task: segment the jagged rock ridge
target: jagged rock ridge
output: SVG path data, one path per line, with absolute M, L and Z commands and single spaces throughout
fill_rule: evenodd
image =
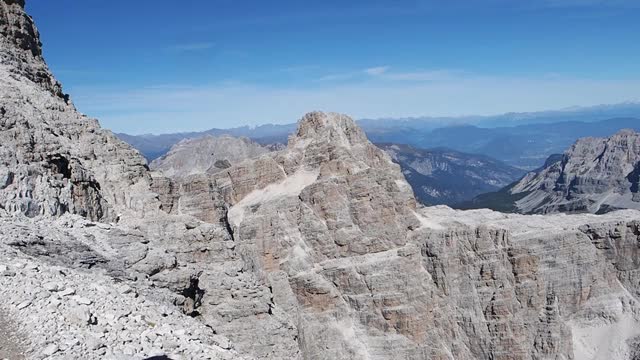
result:
M 541 170 L 527 174 L 524 178 L 495 194 L 482 195 L 471 204 L 472 207 L 493 206 L 501 202 L 513 211 L 524 213 L 585 212 L 602 213 L 620 209 L 640 209 L 640 198 L 638 184 L 640 169 L 640 134 L 632 130 L 623 130 L 608 138 L 585 138 L 578 140 L 562 157 L 554 156 Z
M 62 91 L 62 86 L 53 76 L 44 62 L 38 31 L 33 22 L 32 18 L 24 12 L 24 0 L 8 0 L 0 3 L 0 32 L 2 45 L 0 49 L 0 62 L 10 68 L 11 72 L 28 78 L 55 96 L 68 99 Z
M 32 80 L 9 73 L 1 89 L 5 112 L 3 134 L 10 143 L 0 155 L 12 175 L 4 176 L 3 203 L 11 205 L 0 211 L 0 292 L 5 300 L 0 306 L 25 334 L 30 345 L 12 344 L 28 358 L 144 358 L 160 354 L 176 358 L 341 359 L 626 359 L 639 350 L 637 256 L 640 216 L 636 210 L 605 215 L 549 216 L 506 215 L 489 211 L 460 212 L 444 207 L 420 208 L 398 166 L 370 141 L 348 116 L 318 112 L 305 115 L 286 149 L 237 163 L 222 171 L 174 180 L 148 171 L 139 155 Z M 73 178 L 81 166 L 86 179 L 92 179 L 101 201 L 80 201 L 87 213 L 78 210 L 50 211 L 48 204 L 71 204 L 88 196 L 75 196 Z M 23 201 L 46 211 L 30 212 L 14 205 Z M 121 216 L 101 216 L 102 223 L 89 220 L 102 209 Z M 45 161 L 51 148 L 68 160 Z
M 174 244 L 180 244 L 180 232 L 173 237 L 166 228 L 177 222 L 184 229 L 184 220 L 169 219 L 162 221 L 161 203 L 150 188 L 151 178 L 145 161 L 139 153 L 99 126 L 98 122 L 78 113 L 62 93 L 60 85 L 50 73 L 43 59 L 37 30 L 24 10 L 24 1 L 1 0 L 0 5 L 0 201 L 0 290 L 3 298 L 1 327 L 13 323 L 12 328 L 0 328 L 10 334 L 4 341 L 21 338 L 21 343 L 1 344 L 12 351 L 11 358 L 75 358 L 92 359 L 117 357 L 140 358 L 170 353 L 190 358 L 237 358 L 226 338 L 217 335 L 203 324 L 185 315 L 193 311 L 199 290 L 189 291 L 193 273 L 188 273 L 183 281 L 157 288 L 149 279 L 151 275 L 177 266 L 175 251 L 159 243 L 171 239 Z M 118 227 L 91 221 L 118 222 Z
M 182 177 L 200 173 L 212 173 L 223 170 L 234 164 L 250 158 L 256 157 L 269 151 L 268 149 L 246 138 L 237 138 L 227 135 L 217 136 L 208 135 L 203 137 L 192 139 L 186 139 L 173 146 L 167 154 L 153 161 L 150 165 L 151 169 L 162 172 L 166 177 Z
M 68 212 L 96 219 L 114 220 L 120 212 L 129 210 L 144 211 L 144 194 L 136 194 L 135 187 L 137 183 L 147 181 L 149 177 L 144 160 L 137 152 L 100 127 L 97 121 L 78 114 L 62 93 L 61 86 L 51 74 L 43 59 L 38 32 L 31 19 L 24 11 L 24 1 L 1 1 L 0 6 L 0 53 L 2 60 L 0 67 L 0 132 L 0 208 L 10 213 L 22 213 L 28 216 L 45 215 L 58 216 Z

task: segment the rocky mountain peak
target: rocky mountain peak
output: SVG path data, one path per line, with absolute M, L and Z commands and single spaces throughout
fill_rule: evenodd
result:
M 150 165 L 151 169 L 161 171 L 164 175 L 172 178 L 183 177 L 195 174 L 212 173 L 218 172 L 247 159 L 253 158 L 268 152 L 266 148 L 246 138 L 239 138 L 227 135 L 218 136 L 208 135 L 203 137 L 192 139 L 186 139 L 173 146 L 167 154 L 153 161 Z
M 296 134 L 290 138 L 290 144 L 294 145 L 307 142 L 306 141 L 311 139 L 315 141 L 330 142 L 340 145 L 350 147 L 357 144 L 363 144 L 369 142 L 364 132 L 356 123 L 353 119 L 346 115 L 330 112 L 328 113 L 317 111 L 306 114 L 300 121 Z
M 632 129 L 621 129 L 618 133 L 613 136 L 620 136 L 624 137 L 625 136 L 637 136 L 638 134 L 637 132 Z
M 38 66 L 48 72 L 45 64 L 14 43 L 12 15 L 24 15 L 20 2 L 0 0 L 3 13 L 2 62 L 0 69 L 0 298 L 0 358 L 55 359 L 143 359 L 148 358 L 223 359 L 461 359 L 531 360 L 536 359 L 629 359 L 640 352 L 640 286 L 640 212 L 630 211 L 605 215 L 549 216 L 506 215 L 489 211 L 459 212 L 445 207 L 419 208 L 397 164 L 369 141 L 348 116 L 313 112 L 305 116 L 287 149 L 243 161 L 215 173 L 189 177 L 182 182 L 150 174 L 142 157 L 92 120 L 76 112 L 37 80 Z M 590 151 L 562 162 L 563 182 L 580 191 L 603 183 L 600 176 L 616 176 L 625 156 L 618 156 L 628 141 L 596 141 Z M 592 173 L 571 170 L 574 163 L 579 171 L 594 163 L 604 165 Z M 629 177 L 637 191 L 640 171 Z
M 62 88 L 50 71 L 43 58 L 39 34 L 30 16 L 25 13 L 23 1 L 0 0 L 0 209 L 10 214 L 21 214 L 31 217 L 58 217 L 68 213 L 80 215 L 95 220 L 116 220 L 119 214 L 136 208 L 134 212 L 141 213 L 144 207 L 156 208 L 152 194 L 144 189 L 144 183 L 150 178 L 144 160 L 139 153 L 117 139 L 111 132 L 101 129 L 97 121 L 78 113 L 62 92 Z M 133 191 L 131 187 L 139 183 L 141 188 Z M 146 194 L 141 197 L 133 194 Z
M 23 8 L 24 8 L 25 4 L 25 1 L 23 0 L 6 0 L 5 2 L 10 5 L 13 4 L 17 4 Z
M 548 161 L 543 169 L 528 174 L 517 183 L 497 193 L 498 197 L 488 194 L 486 200 L 493 204 L 498 200 L 512 202 L 513 209 L 519 212 L 526 213 L 580 212 L 603 213 L 618 209 L 640 209 L 640 198 L 638 183 L 640 171 L 640 134 L 632 130 L 625 129 L 607 138 L 597 138 L 589 137 L 580 139 L 566 151 L 563 156 L 556 156 L 554 161 Z
M 299 122 L 297 132 L 289 137 L 288 150 L 282 153 L 279 160 L 287 173 L 294 171 L 301 165 L 308 169 L 318 169 L 323 176 L 329 176 L 353 174 L 370 169 L 375 169 L 397 173 L 400 178 L 399 168 L 391 161 L 390 157 L 371 143 L 364 132 L 353 119 L 346 115 L 337 113 L 312 112 L 305 115 Z
M 10 72 L 25 76 L 56 96 L 67 99 L 66 95 L 62 91 L 62 86 L 54 77 L 46 64 L 42 54 L 42 45 L 38 31 L 32 19 L 24 10 L 25 0 L 0 0 L 0 59 L 3 67 L 6 66 Z

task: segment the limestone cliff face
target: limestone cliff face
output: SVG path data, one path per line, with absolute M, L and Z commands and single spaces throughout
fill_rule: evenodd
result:
M 253 158 L 268 152 L 268 149 L 246 138 L 238 138 L 226 135 L 218 136 L 207 135 L 203 137 L 184 140 L 173 146 L 167 154 L 151 162 L 150 167 L 168 177 L 175 178 L 181 178 L 195 174 L 213 173 L 221 171 L 235 164 L 247 159 Z
M 603 213 L 619 209 L 640 209 L 640 199 L 638 183 L 640 171 L 640 134 L 631 130 L 624 130 L 608 138 L 584 138 L 577 141 L 561 158 L 546 165 L 542 170 L 528 174 L 523 179 L 494 196 L 490 194 L 482 196 L 487 204 L 495 203 L 505 197 L 504 191 L 509 194 L 506 198 L 513 203 L 513 210 L 522 213 L 589 212 L 594 213 Z
M 187 179 L 174 198 L 209 198 L 205 211 L 193 213 L 200 206 L 190 202 L 189 212 L 207 222 L 213 208 L 229 228 L 234 255 L 242 260 L 242 272 L 270 289 L 272 314 L 281 314 L 299 346 L 289 349 L 248 342 L 246 329 L 233 320 L 222 326 L 241 351 L 250 354 L 274 354 L 319 359 L 451 358 L 456 359 L 587 359 L 614 353 L 621 359 L 634 350 L 632 344 L 639 328 L 633 275 L 638 268 L 633 261 L 623 261 L 617 254 L 633 257 L 638 248 L 637 211 L 604 216 L 561 216 L 533 217 L 501 214 L 488 211 L 461 212 L 442 207 L 419 209 L 398 169 L 385 154 L 371 145 L 347 116 L 336 114 L 312 113 L 305 116 L 286 150 L 243 163 L 208 178 Z M 217 313 L 234 299 L 216 292 L 215 300 L 203 299 L 203 319 L 220 324 Z M 607 344 L 594 342 L 604 328 L 619 334 Z M 244 323 L 251 322 L 251 313 L 237 313 Z
M 139 154 L 79 113 L 35 74 L 32 65 L 17 66 L 2 62 L 0 69 L 0 291 L 0 333 L 11 335 L 0 340 L 0 356 L 7 347 L 13 356 L 31 358 L 146 358 L 165 354 L 171 358 L 258 359 L 628 359 L 640 352 L 639 286 L 640 212 L 631 210 L 603 215 L 507 215 L 490 211 L 455 211 L 446 207 L 420 208 L 399 169 L 384 152 L 371 144 L 349 116 L 315 111 L 304 116 L 286 149 L 236 163 L 217 171 L 176 178 L 150 172 Z M 2 53 L 29 55 L 13 29 L 2 34 Z M 19 1 L 0 0 L 4 20 L 15 16 L 30 25 Z
M 7 65 L 11 72 L 27 78 L 57 97 L 66 98 L 62 91 L 62 86 L 53 76 L 44 62 L 38 31 L 34 24 L 32 18 L 24 12 L 25 0 L 7 0 L 0 2 L 0 60 L 3 65 Z
M 409 231 L 421 225 L 415 214 L 416 204 L 409 186 L 402 176 L 397 165 L 383 152 L 369 142 L 364 134 L 348 116 L 337 114 L 316 112 L 308 114 L 301 120 L 297 133 L 291 137 L 287 149 L 243 162 L 219 172 L 170 180 L 154 176 L 154 186 L 164 199 L 162 207 L 177 216 L 189 215 L 207 223 L 226 228 L 230 237 L 224 243 L 225 253 L 208 252 L 200 256 L 216 258 L 200 278 L 200 286 L 207 289 L 200 310 L 204 321 L 211 324 L 231 338 L 241 352 L 262 358 L 288 358 L 307 357 L 331 343 L 331 349 L 322 351 L 330 357 L 363 354 L 364 348 L 345 336 L 354 329 L 352 320 L 344 316 L 351 307 L 340 298 L 340 291 L 324 276 L 315 272 L 318 263 L 394 250 L 405 245 Z M 271 336 L 257 335 L 253 329 L 269 329 Z M 225 290 L 226 285 L 237 290 Z M 223 275 L 212 270 L 217 267 Z
M 458 323 L 466 334 L 481 334 L 469 337 L 469 343 L 477 358 L 524 359 L 576 359 L 627 358 L 635 350 L 626 343 L 635 339 L 638 328 L 638 302 L 632 282 L 621 280 L 633 276 L 638 267 L 629 263 L 615 265 L 619 259 L 611 253 L 621 253 L 624 258 L 632 257 L 638 245 L 624 246 L 638 241 L 637 212 L 632 211 L 604 216 L 532 216 L 504 215 L 485 210 L 464 212 L 441 208 L 424 210 L 423 214 L 442 227 L 469 226 L 476 229 L 474 234 L 459 233 L 431 236 L 423 248 L 434 279 L 457 309 L 459 318 Z M 602 342 L 597 342 L 603 332 L 615 333 Z M 467 274 L 460 277 L 450 278 L 450 274 Z M 626 271 L 615 270 L 626 266 Z
M 68 212 L 95 219 L 114 220 L 120 212 L 129 209 L 142 212 L 145 207 L 154 207 L 143 195 L 134 195 L 136 183 L 147 181 L 149 177 L 144 160 L 137 152 L 117 139 L 108 131 L 101 129 L 96 121 L 78 113 L 62 94 L 60 85 L 51 74 L 43 59 L 37 30 L 23 8 L 24 1 L 1 1 L 0 6 L 0 91 L 2 95 L 0 101 L 0 207 L 10 213 L 20 213 L 30 216 L 44 215 L 59 216 Z

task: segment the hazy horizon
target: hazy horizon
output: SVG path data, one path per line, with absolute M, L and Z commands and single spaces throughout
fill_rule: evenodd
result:
M 405 121 L 423 121 L 427 122 L 432 121 L 437 122 L 452 121 L 441 125 L 443 127 L 455 125 L 478 125 L 470 119 L 478 121 L 485 119 L 489 119 L 516 116 L 533 116 L 547 114 L 559 114 L 564 113 L 569 114 L 579 112 L 587 112 L 620 107 L 633 106 L 638 106 L 638 114 L 630 117 L 640 116 L 640 102 L 623 102 L 614 104 L 601 104 L 590 106 L 576 106 L 554 109 L 548 109 L 537 111 L 508 112 L 484 115 L 479 115 L 473 114 L 457 116 L 420 116 L 397 118 L 388 117 L 366 118 L 353 118 L 357 121 L 396 121 L 400 122 Z M 146 135 L 153 136 L 181 133 L 199 133 L 214 129 L 226 130 L 230 129 L 245 128 L 254 129 L 266 126 L 286 126 L 295 124 L 307 113 L 314 111 L 329 112 L 334 112 L 329 110 L 313 109 L 302 114 L 297 118 L 287 122 L 272 123 L 243 124 L 235 126 L 214 126 L 158 133 L 150 132 L 140 132 L 136 133 L 109 129 L 117 133 L 135 136 L 142 136 Z M 602 121 L 628 116 L 605 116 L 598 118 L 576 120 L 559 118 L 550 122 L 557 122 L 574 121 L 589 122 Z M 496 126 L 481 126 L 478 127 L 485 127 L 492 128 Z M 98 120 L 102 123 L 101 119 Z
M 80 111 L 99 119 L 106 128 L 125 133 L 159 133 L 271 123 L 290 123 L 314 109 L 346 113 L 355 118 L 443 117 L 543 111 L 578 106 L 590 106 L 640 100 L 640 75 L 637 71 L 640 49 L 627 44 L 637 43 L 640 25 L 637 21 L 640 5 L 628 0 L 537 0 L 524 3 L 503 0 L 461 1 L 416 0 L 401 2 L 380 1 L 326 2 L 313 4 L 282 0 L 267 3 L 254 1 L 184 1 L 178 8 L 165 0 L 156 1 L 153 5 L 119 0 L 102 3 L 63 0 L 57 3 L 32 1 L 26 4 L 41 30 L 46 60 Z M 72 17 L 74 22 L 58 20 Z

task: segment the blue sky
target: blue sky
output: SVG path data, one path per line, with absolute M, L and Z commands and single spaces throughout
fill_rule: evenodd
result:
M 132 133 L 157 133 L 271 123 L 291 123 L 310 110 L 340 111 L 358 118 L 422 116 L 450 116 L 540 110 L 640 100 L 640 3 L 635 0 L 516 0 L 302 1 L 187 0 L 175 1 L 27 0 L 27 8 L 41 31 L 46 59 L 80 111 L 97 118 L 110 129 Z

